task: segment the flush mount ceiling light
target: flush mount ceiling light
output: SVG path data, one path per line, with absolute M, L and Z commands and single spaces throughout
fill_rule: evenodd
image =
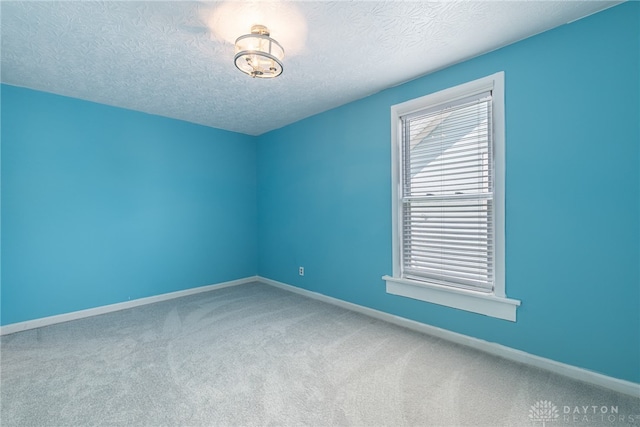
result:
M 284 57 L 284 50 L 278 42 L 270 37 L 270 33 L 266 26 L 260 25 L 253 25 L 251 28 L 251 33 L 238 37 L 235 43 L 235 49 L 236 53 L 234 59 L 235 64 L 238 69 L 252 77 L 265 78 L 273 78 L 279 76 L 283 70 L 283 66 L 282 61 Z

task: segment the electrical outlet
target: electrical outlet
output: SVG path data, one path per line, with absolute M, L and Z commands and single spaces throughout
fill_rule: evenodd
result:
M 299 269 L 299 274 L 300 276 L 304 276 L 304 267 L 300 266 Z

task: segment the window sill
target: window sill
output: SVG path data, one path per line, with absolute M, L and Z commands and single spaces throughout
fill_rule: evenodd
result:
M 382 277 L 386 282 L 386 293 L 397 295 L 459 309 L 515 322 L 516 318 L 516 309 L 522 302 L 504 297 L 499 297 L 493 294 L 486 294 L 469 290 L 452 288 L 406 279 L 387 276 Z

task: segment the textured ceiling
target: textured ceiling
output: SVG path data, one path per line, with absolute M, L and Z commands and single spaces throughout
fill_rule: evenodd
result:
M 506 45 L 609 7 L 620 2 L 584 1 L 543 1 L 509 2 L 492 1 L 432 2 L 389 1 L 291 2 L 134 2 L 23 2 L 1 1 L 1 81 L 6 83 L 169 117 L 233 131 L 256 135 L 377 92 L 383 89 Z M 234 49 L 231 40 L 249 30 L 249 23 L 257 20 L 271 28 L 272 36 L 283 44 L 286 52 L 283 75 L 273 80 L 252 79 L 236 70 L 233 64 Z

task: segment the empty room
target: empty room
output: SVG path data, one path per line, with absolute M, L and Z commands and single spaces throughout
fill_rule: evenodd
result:
M 1 1 L 0 426 L 640 426 L 640 3 L 613 1 L 212 1 Z

